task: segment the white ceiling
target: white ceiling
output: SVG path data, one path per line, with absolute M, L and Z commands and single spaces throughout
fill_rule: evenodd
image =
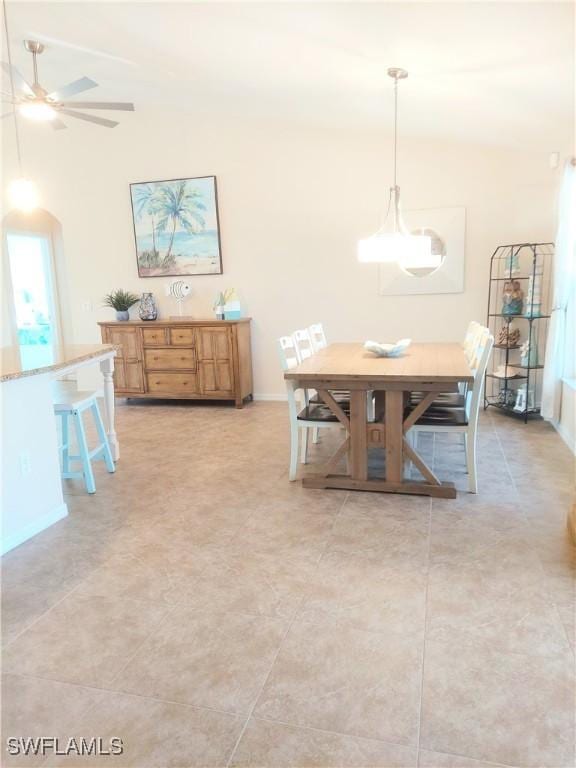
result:
M 45 41 L 47 49 L 39 61 L 40 81 L 53 88 L 85 74 L 103 86 L 77 98 L 133 100 L 137 109 L 161 108 L 262 116 L 270 115 L 301 120 L 389 127 L 392 105 L 391 81 L 384 75 L 389 65 L 408 68 L 411 77 L 401 85 L 401 128 L 404 133 L 554 150 L 571 137 L 574 97 L 574 5 L 568 2 L 378 2 L 234 3 L 153 2 L 12 2 L 8 4 L 13 61 L 30 77 L 32 64 L 21 43 L 26 36 Z M 122 114 L 123 121 L 138 117 Z

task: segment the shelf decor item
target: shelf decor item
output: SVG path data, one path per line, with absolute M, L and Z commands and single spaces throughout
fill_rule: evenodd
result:
M 545 356 L 550 309 L 551 269 L 554 250 L 554 243 L 521 243 L 498 246 L 491 257 L 488 299 L 487 324 L 497 340 L 485 381 L 484 408 L 492 406 L 508 414 L 521 417 L 526 423 L 528 418 L 540 416 L 543 366 L 540 362 Z
M 519 280 L 510 280 L 504 284 L 502 310 L 502 314 L 506 316 L 511 315 L 519 315 L 522 313 L 523 305 L 523 299 L 524 295 Z
M 140 300 L 139 316 L 142 321 L 153 321 L 157 319 L 158 315 L 157 307 L 155 301 L 153 294 L 150 292 L 144 292 Z
M 181 318 L 183 315 L 183 305 L 186 298 L 191 292 L 191 287 L 190 283 L 180 280 L 175 280 L 166 286 L 166 295 L 176 299 L 178 307 L 178 314 Z
M 116 317 L 117 321 L 127 321 L 129 318 L 129 309 L 134 305 L 138 303 L 139 299 L 137 295 L 121 289 L 117 289 L 104 297 L 104 306 L 112 308 L 116 310 Z
M 497 341 L 497 347 L 503 347 L 514 348 L 518 347 L 520 339 L 520 330 L 517 328 L 512 328 L 510 323 L 505 323 L 498 332 Z

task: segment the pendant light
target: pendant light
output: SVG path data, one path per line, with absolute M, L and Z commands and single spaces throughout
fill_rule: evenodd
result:
M 400 68 L 389 68 L 387 73 L 394 81 L 394 186 L 390 188 L 388 207 L 384 224 L 375 234 L 358 242 L 358 260 L 367 263 L 390 263 L 397 262 L 402 267 L 438 266 L 436 259 L 431 252 L 431 237 L 420 235 L 411 235 L 402 220 L 400 202 L 400 188 L 397 183 L 397 146 L 398 112 L 398 82 L 408 77 L 408 72 Z
M 11 182 L 8 189 L 8 195 L 12 207 L 25 212 L 30 212 L 37 208 L 39 203 L 39 197 L 37 188 L 34 182 L 24 177 L 22 167 L 22 157 L 17 112 L 15 107 L 13 107 L 13 113 L 17 159 L 20 177 Z M 2 0 L 6 41 L 7 55 L 9 68 L 12 103 L 16 103 L 13 75 L 10 44 L 7 15 L 6 0 Z

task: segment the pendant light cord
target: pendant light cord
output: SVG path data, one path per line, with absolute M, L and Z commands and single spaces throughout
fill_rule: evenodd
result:
M 12 100 L 13 114 L 15 133 L 16 148 L 19 171 L 20 176 L 23 176 L 22 165 L 22 159 L 20 139 L 19 129 L 17 115 L 15 91 L 14 86 L 13 73 L 9 35 L 7 13 L 6 0 L 2 0 L 4 20 L 4 26 L 6 39 L 7 53 L 9 68 L 10 87 Z
M 394 188 L 398 187 L 397 186 L 397 144 L 398 122 L 398 80 L 399 79 L 395 78 L 394 83 L 394 164 L 393 168 L 394 184 Z

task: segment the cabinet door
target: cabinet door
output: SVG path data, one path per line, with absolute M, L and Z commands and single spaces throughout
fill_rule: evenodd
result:
M 118 393 L 144 392 L 143 369 L 140 350 L 139 328 L 135 327 L 127 327 L 107 326 L 106 331 L 106 341 L 119 347 L 115 361 L 115 367 L 114 378 L 115 388 Z
M 209 395 L 232 396 L 233 390 L 232 357 L 230 335 L 228 327 L 199 327 L 197 331 L 198 335 L 198 352 L 201 394 Z

